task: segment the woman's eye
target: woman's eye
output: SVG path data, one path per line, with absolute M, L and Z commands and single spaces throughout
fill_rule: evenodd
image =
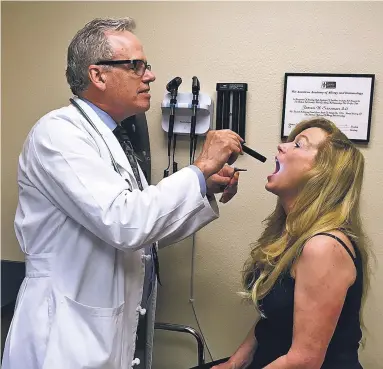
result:
M 300 142 L 295 142 L 295 147 L 300 148 L 298 147 L 302 147 L 301 146 Z

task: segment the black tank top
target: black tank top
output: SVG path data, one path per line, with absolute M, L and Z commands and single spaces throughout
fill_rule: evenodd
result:
M 249 369 L 261 369 L 281 356 L 286 355 L 292 345 L 293 325 L 294 297 L 295 281 L 287 270 L 277 281 L 269 293 L 259 303 L 260 309 L 265 317 L 260 319 L 256 326 L 254 331 L 258 346 Z M 355 282 L 348 290 L 342 310 L 335 330 L 327 350 L 324 362 L 321 369 L 359 369 L 363 367 L 359 364 L 358 353 L 359 343 L 362 337 L 359 315 L 363 288 L 363 274 L 361 258 L 357 248 L 354 244 L 355 258 L 349 249 L 341 239 L 329 233 L 320 233 L 317 235 L 327 235 L 337 240 L 347 251 L 353 260 L 357 274 Z

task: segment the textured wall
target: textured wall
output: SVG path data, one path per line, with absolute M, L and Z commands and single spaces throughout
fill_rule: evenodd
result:
M 363 217 L 377 256 L 376 273 L 366 310 L 366 321 L 369 331 L 367 347 L 361 354 L 366 369 L 379 369 L 383 360 L 382 346 L 383 338 L 382 307 L 383 261 L 381 216 L 383 208 L 383 172 L 381 157 L 383 146 L 383 101 L 380 83 L 383 77 L 383 49 L 381 37 L 383 33 L 383 4 L 378 2 L 232 2 L 188 3 L 184 2 L 54 3 L 2 3 L 2 212 L 2 230 L 3 258 L 20 259 L 12 225 L 16 202 L 17 189 L 15 183 L 17 157 L 26 134 L 36 119 L 44 113 L 66 103 L 70 95 L 65 80 L 66 47 L 77 29 L 95 16 L 133 16 L 138 24 L 137 33 L 143 42 L 147 56 L 158 78 L 152 88 L 152 110 L 147 114 L 150 126 L 154 182 L 159 181 L 167 163 L 165 138 L 160 125 L 160 105 L 167 81 L 178 74 L 185 80 L 179 91 L 190 91 L 192 75 L 198 75 L 202 90 L 215 98 L 215 83 L 220 82 L 247 82 L 249 86 L 247 106 L 247 143 L 270 158 L 275 154 L 280 132 L 284 72 L 376 73 L 376 79 L 370 145 L 361 148 L 366 158 L 366 173 L 363 194 Z M 248 172 L 241 175 L 240 192 L 234 202 L 221 207 L 221 218 L 196 235 L 196 261 L 195 294 L 197 314 L 214 358 L 230 355 L 246 334 L 254 318 L 253 308 L 242 305 L 238 296 L 240 270 L 249 250 L 249 243 L 255 240 L 261 232 L 261 222 L 273 208 L 276 198 L 264 190 L 266 176 L 273 171 L 273 159 L 263 165 L 245 156 L 239 159 L 239 166 L 248 168 Z M 188 300 L 190 271 L 191 241 L 187 240 L 160 252 L 163 286 L 159 291 L 158 321 L 196 325 Z M 192 339 L 165 332 L 157 332 L 155 340 L 155 369 L 169 369 L 188 368 L 196 363 L 196 351 Z M 186 141 L 179 144 L 177 159 L 181 165 L 188 165 L 188 145 Z

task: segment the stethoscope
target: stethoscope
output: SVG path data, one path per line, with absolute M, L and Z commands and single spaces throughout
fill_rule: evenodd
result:
M 72 98 L 68 99 L 77 109 L 80 113 L 87 121 L 98 134 L 101 137 L 107 148 L 115 171 L 122 177 L 122 175 L 114 158 L 112 153 L 103 136 L 101 133 L 92 121 L 91 119 L 78 103 Z M 151 292 L 147 298 L 146 305 L 149 300 L 151 294 Z M 154 257 L 151 251 L 151 257 L 154 258 Z M 133 190 L 129 189 L 130 193 Z M 124 180 L 129 183 L 127 179 Z
M 87 121 L 102 139 L 109 152 L 110 158 L 115 171 L 122 177 L 122 175 L 115 160 L 111 151 L 102 134 L 101 133 L 92 121 L 91 119 L 79 104 L 72 98 L 68 99 L 77 109 L 80 113 Z

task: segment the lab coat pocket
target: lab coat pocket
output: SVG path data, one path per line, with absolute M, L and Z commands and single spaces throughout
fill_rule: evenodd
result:
M 122 339 L 123 330 L 122 321 L 124 307 L 124 303 L 115 308 L 104 308 L 92 307 L 81 304 L 65 296 L 61 296 L 56 302 L 56 313 L 53 319 L 47 349 L 46 360 L 44 364 L 44 369 L 69 369 L 67 368 L 76 369 L 84 368 L 91 369 L 116 369 L 121 367 Z

